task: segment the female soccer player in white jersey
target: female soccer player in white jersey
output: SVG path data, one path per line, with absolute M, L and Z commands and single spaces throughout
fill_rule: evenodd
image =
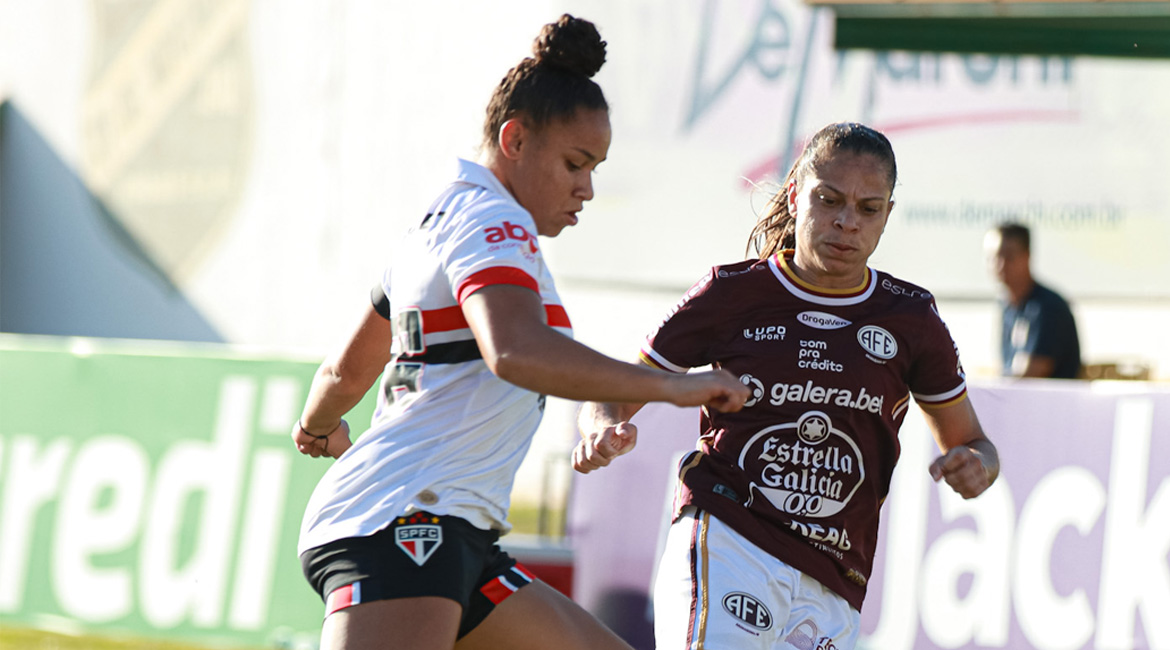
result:
M 507 514 L 512 481 L 540 420 L 545 393 L 571 399 L 660 401 L 732 411 L 742 407 L 749 391 L 726 370 L 685 376 L 610 359 L 572 340 L 570 323 L 540 252 L 537 235 L 554 236 L 578 222 L 578 213 L 593 196 L 591 173 L 606 157 L 611 135 L 606 100 L 592 77 L 605 61 L 605 45 L 592 23 L 566 15 L 544 28 L 534 44 L 534 57 L 524 59 L 502 79 L 488 106 L 480 162 L 460 160 L 457 176 L 408 235 L 374 293 L 372 306 L 340 354 L 321 365 L 292 438 L 302 454 L 337 458 L 318 485 L 306 509 L 298 548 L 306 577 L 326 602 L 322 647 L 331 649 L 626 648 L 630 647 L 573 602 L 536 579 L 495 544 L 508 527 Z M 381 374 L 383 378 L 373 425 L 351 445 L 348 424 L 342 419 Z
M 653 589 L 657 650 L 809 648 L 853 649 L 877 539 L 879 514 L 899 452 L 898 432 L 911 398 L 921 407 L 943 453 L 928 470 L 967 499 L 981 494 L 998 476 L 997 450 L 985 436 L 969 401 L 957 350 L 927 291 L 867 266 L 890 215 L 897 168 L 887 137 L 861 124 L 843 123 L 828 125 L 813 136 L 750 236 L 760 258 L 716 268 L 689 291 L 673 314 L 648 337 L 640 356 L 646 364 L 680 373 L 709 364 L 733 372 L 754 394 L 736 413 L 702 412 L 699 448 L 681 461 L 674 519 Z M 636 444 L 636 427 L 628 422 L 639 405 L 590 403 L 581 411 L 582 440 L 572 454 L 575 468 L 585 473 L 606 465 Z

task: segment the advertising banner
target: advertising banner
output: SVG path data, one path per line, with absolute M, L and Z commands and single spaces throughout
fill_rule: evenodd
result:
M 901 432 L 901 456 L 883 512 L 879 546 L 862 615 L 862 647 L 887 650 L 924 650 L 964 648 L 1139 649 L 1170 648 L 1170 473 L 1170 387 L 1151 383 L 1024 380 L 1013 382 L 977 382 L 969 393 L 984 428 L 999 449 L 1003 469 L 997 484 L 978 498 L 966 501 L 931 480 L 926 469 L 938 452 L 917 409 L 911 408 Z M 576 551 L 576 598 L 595 612 L 612 612 L 617 601 L 634 612 L 607 620 L 641 648 L 652 648 L 649 589 L 669 508 L 676 458 L 693 447 L 697 434 L 697 411 L 650 405 L 634 419 L 639 425 L 639 447 L 601 471 L 576 479 L 570 513 Z
M 223 348 L 199 348 L 61 339 L 0 338 L 0 625 L 49 625 L 58 620 L 99 632 L 211 642 L 291 647 L 317 643 L 323 604 L 303 579 L 295 549 L 303 507 L 328 462 L 299 455 L 288 437 L 302 406 L 317 363 L 235 355 Z M 350 415 L 355 435 L 364 429 L 373 410 L 372 393 Z

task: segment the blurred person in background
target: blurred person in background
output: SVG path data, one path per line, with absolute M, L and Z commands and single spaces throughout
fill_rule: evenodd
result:
M 859 634 L 860 615 L 878 539 L 879 514 L 899 455 L 899 431 L 913 396 L 943 453 L 926 469 L 966 499 L 980 495 L 997 479 L 999 464 L 996 448 L 985 436 L 969 399 L 958 352 L 929 291 L 867 266 L 888 221 L 897 174 L 893 149 L 885 135 L 859 123 L 828 124 L 811 138 L 748 240 L 760 258 L 712 268 L 647 339 L 639 355 L 645 364 L 681 373 L 709 364 L 735 373 L 754 393 L 743 409 L 735 413 L 701 412 L 698 446 L 679 465 L 674 515 L 653 590 L 657 650 L 818 648 L 853 649 Z M 636 445 L 635 404 L 588 404 L 581 409 L 579 424 L 583 439 L 573 451 L 574 468 L 584 473 L 604 466 Z
M 496 544 L 510 528 L 507 518 L 513 480 L 540 421 L 546 394 L 571 399 L 654 401 L 729 410 L 740 409 L 750 391 L 725 370 L 684 376 L 614 360 L 573 341 L 571 326 L 537 243 L 537 234 L 552 237 L 578 222 L 578 213 L 593 196 L 591 173 L 606 158 L 611 136 L 608 107 L 600 87 L 591 79 L 604 63 L 606 46 L 592 23 L 566 15 L 541 30 L 530 56 L 507 73 L 489 101 L 479 162 L 459 160 L 458 175 L 399 246 L 363 318 L 339 355 L 321 364 L 292 437 L 302 454 L 337 458 L 317 485 L 305 511 L 298 549 L 306 578 L 325 602 L 322 648 L 581 650 L 630 647 L 579 606 L 532 575 Z M 344 415 L 363 398 L 380 373 L 383 378 L 372 426 L 352 444 Z
M 1026 226 L 1009 222 L 998 225 L 986 234 L 985 249 L 992 271 L 1004 290 L 1001 300 L 1001 367 L 1003 376 L 1072 379 L 1079 377 L 1081 367 L 1080 346 L 1075 319 L 1068 303 L 1062 296 L 1034 279 L 1030 266 L 1031 257 L 1030 232 Z

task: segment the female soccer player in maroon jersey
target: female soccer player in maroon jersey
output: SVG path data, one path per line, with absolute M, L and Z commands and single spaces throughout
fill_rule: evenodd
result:
M 748 240 L 760 257 L 711 269 L 647 339 L 640 356 L 647 365 L 681 373 L 707 364 L 733 372 L 754 394 L 737 413 L 702 412 L 699 447 L 680 464 L 675 517 L 654 586 L 655 628 L 658 650 L 797 647 L 849 649 L 857 642 L 860 614 L 877 542 L 879 512 L 899 453 L 898 431 L 913 395 L 943 452 L 928 470 L 966 499 L 982 494 L 999 474 L 996 449 L 984 434 L 969 400 L 958 353 L 929 291 L 867 266 L 890 216 L 897 173 L 893 149 L 884 135 L 859 123 L 830 124 L 813 136 Z M 634 448 L 637 430 L 629 421 L 639 405 L 589 403 L 580 412 L 583 439 L 572 453 L 575 469 L 588 473 Z

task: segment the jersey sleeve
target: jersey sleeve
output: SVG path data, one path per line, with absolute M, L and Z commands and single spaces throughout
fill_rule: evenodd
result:
M 392 285 L 391 281 L 393 265 L 387 265 L 383 270 L 381 276 L 378 281 L 371 289 L 370 296 L 371 303 L 376 312 L 384 318 L 393 322 L 393 310 L 389 297 L 392 291 Z
M 543 262 L 538 245 L 534 225 L 530 216 L 518 210 L 497 209 L 461 223 L 443 245 L 444 270 L 456 299 L 460 304 L 475 291 L 490 285 L 505 284 L 520 286 L 539 292 L 540 288 L 538 279 Z
M 957 347 L 932 298 L 929 303 L 929 312 L 923 316 L 924 325 L 917 339 L 914 362 L 911 367 L 911 375 L 908 379 L 908 385 L 917 403 L 924 408 L 935 408 L 947 406 L 966 398 L 966 382 Z
M 385 288 L 380 281 L 372 287 L 370 294 L 371 303 L 377 314 L 387 321 L 391 320 L 391 305 Z
M 727 305 L 718 303 L 714 269 L 709 274 L 694 284 L 658 327 L 647 336 L 640 352 L 640 359 L 649 365 L 673 372 L 684 373 L 691 368 L 703 366 L 711 363 L 710 346 L 715 337 L 715 327 L 726 317 Z

